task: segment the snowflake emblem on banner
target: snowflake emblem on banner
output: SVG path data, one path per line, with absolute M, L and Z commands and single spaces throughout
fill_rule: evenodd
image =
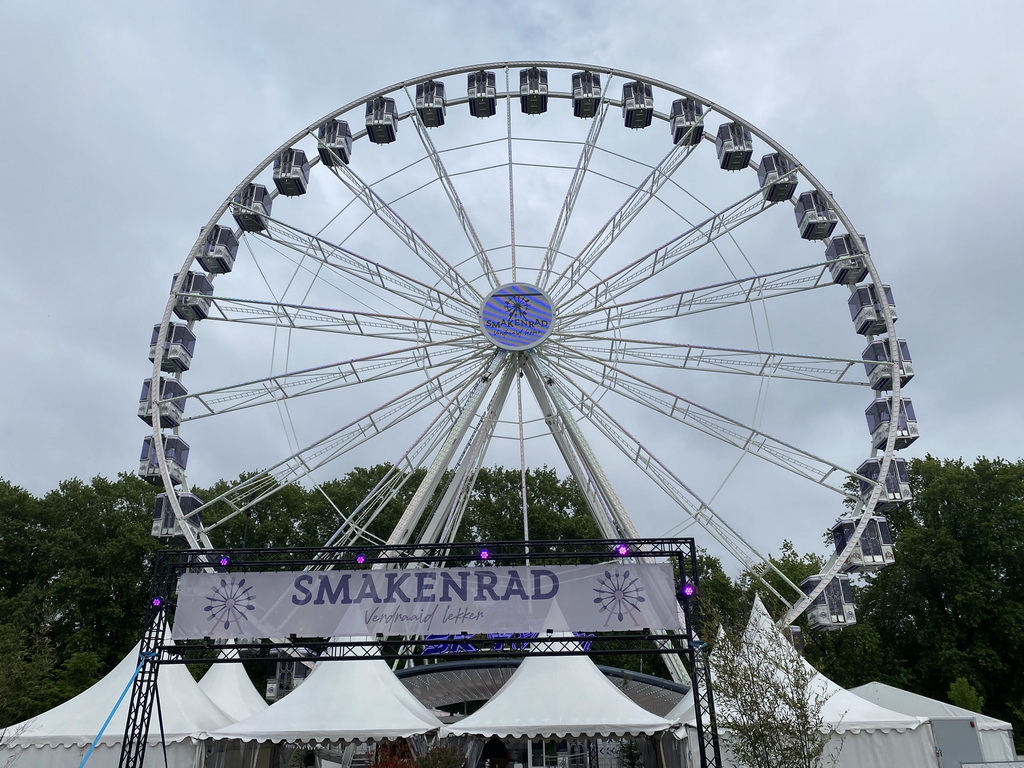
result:
M 635 577 L 631 579 L 629 570 L 613 573 L 609 571 L 604 571 L 604 577 L 598 577 L 598 587 L 593 590 L 598 595 L 593 602 L 600 605 L 600 612 L 608 612 L 605 627 L 614 615 L 619 622 L 623 622 L 625 616 L 629 616 L 631 622 L 637 623 L 633 612 L 639 610 L 640 604 L 647 601 L 641 593 L 645 590 L 638 583 L 639 579 Z
M 239 629 L 242 619 L 247 619 L 246 612 L 255 610 L 251 593 L 251 587 L 246 587 L 244 577 L 236 583 L 232 577 L 230 581 L 220 580 L 220 586 L 213 587 L 212 594 L 205 598 L 210 604 L 204 607 L 204 611 L 210 614 L 209 619 L 222 624 L 224 630 L 229 630 L 233 623 Z

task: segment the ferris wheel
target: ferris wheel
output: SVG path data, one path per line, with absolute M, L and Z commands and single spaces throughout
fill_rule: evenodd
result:
M 709 99 L 653 78 L 601 66 L 554 62 L 499 62 L 434 72 L 365 94 L 300 130 L 261 161 L 214 211 L 177 273 L 150 346 L 151 372 L 140 397 L 139 415 L 153 427 L 143 444 L 139 475 L 163 488 L 154 515 L 154 535 L 183 537 L 194 548 L 210 547 L 209 532 L 293 483 L 313 488 L 356 467 L 390 463 L 392 469 L 354 509 L 339 510 L 334 545 L 350 544 L 414 475 L 419 486 L 385 544 L 452 540 L 484 463 L 516 466 L 561 465 L 574 477 L 602 534 L 610 539 L 702 529 L 719 552 L 762 578 L 774 570 L 761 547 L 779 544 L 790 526 L 826 525 L 848 499 L 853 512 L 833 527 L 836 548 L 822 574 L 802 586 L 775 577 L 769 588 L 790 607 L 783 624 L 811 608 L 812 627 L 835 628 L 856 619 L 843 600 L 846 572 L 884 567 L 893 558 L 884 513 L 910 499 L 905 462 L 894 454 L 918 436 L 912 404 L 900 391 L 913 375 L 908 347 L 894 332 L 895 304 L 861 236 L 827 189 L 789 152 L 757 127 Z M 238 475 L 216 498 L 200 499 L 190 491 L 197 474 L 205 482 Z M 519 500 L 527 539 L 530 501 L 524 481 Z M 767 518 L 775 538 L 756 526 Z

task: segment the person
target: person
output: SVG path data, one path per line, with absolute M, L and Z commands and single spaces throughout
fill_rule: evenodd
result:
M 509 760 L 509 753 L 506 746 L 497 735 L 493 735 L 484 746 L 481 757 L 489 761 L 489 768 L 507 768 Z

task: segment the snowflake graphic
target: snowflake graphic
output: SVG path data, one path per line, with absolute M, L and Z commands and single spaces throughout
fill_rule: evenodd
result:
M 524 296 L 515 296 L 503 302 L 508 313 L 509 319 L 518 316 L 526 320 L 526 313 L 530 302 L 528 297 Z
M 232 577 L 230 581 L 220 580 L 220 587 L 214 586 L 212 595 L 205 598 L 211 603 L 204 607 L 204 611 L 210 613 L 209 619 L 218 623 L 223 622 L 223 629 L 228 630 L 233 622 L 239 628 L 242 619 L 247 619 L 246 611 L 256 610 L 252 602 L 251 587 L 246 587 L 244 577 L 236 583 Z
M 644 588 L 638 584 L 639 578 L 630 578 L 629 570 L 612 573 L 608 571 L 604 571 L 604 577 L 598 577 L 598 588 L 592 590 L 598 594 L 593 603 L 600 604 L 600 611 L 609 613 L 604 625 L 607 626 L 613 615 L 622 623 L 627 614 L 632 622 L 637 623 L 633 612 L 639 609 L 640 603 L 646 602 L 646 598 L 642 596 Z

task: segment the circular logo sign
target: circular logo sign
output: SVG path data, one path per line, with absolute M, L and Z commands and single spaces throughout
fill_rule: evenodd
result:
M 544 292 L 535 286 L 524 283 L 512 283 L 499 287 L 486 297 L 481 309 L 481 328 L 488 339 L 498 347 L 512 351 L 519 351 L 534 348 L 547 338 L 553 328 L 554 313 L 551 300 Z

